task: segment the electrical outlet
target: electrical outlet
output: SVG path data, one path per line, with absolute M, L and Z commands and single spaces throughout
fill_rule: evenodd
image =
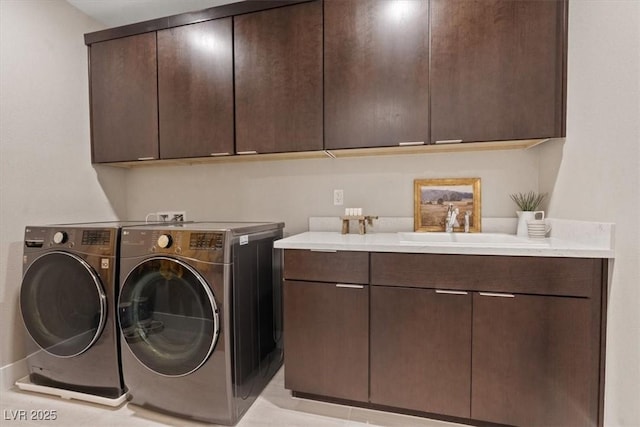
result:
M 341 189 L 334 189 L 333 198 L 333 202 L 334 206 L 342 206 L 344 203 L 344 191 Z
M 156 213 L 158 221 L 163 222 L 182 222 L 186 221 L 186 211 L 162 211 Z
M 175 211 L 177 212 L 172 212 L 172 214 L 171 221 L 176 222 L 182 222 L 186 221 L 186 212 L 184 211 Z

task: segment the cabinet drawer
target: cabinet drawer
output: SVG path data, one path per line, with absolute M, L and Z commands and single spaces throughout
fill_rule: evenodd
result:
M 284 250 L 284 278 L 287 279 L 328 282 L 340 282 L 349 283 L 368 284 L 369 280 L 369 254 L 366 252 L 351 252 L 347 251 L 331 252 L 319 252 L 307 250 Z
M 590 297 L 600 283 L 602 272 L 602 260 L 596 259 L 569 258 L 496 256 L 462 255 L 371 253 L 371 285 L 377 285 L 453 289 L 550 295 Z

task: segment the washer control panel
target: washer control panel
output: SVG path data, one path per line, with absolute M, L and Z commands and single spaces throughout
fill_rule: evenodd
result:
M 104 256 L 114 256 L 116 251 L 115 243 L 117 239 L 117 228 L 85 228 L 69 226 L 53 226 L 27 226 L 25 229 L 25 250 L 31 251 L 56 249 L 63 250 L 67 250 L 71 249 L 87 255 L 92 254 Z
M 93 246 L 98 245 L 107 245 L 110 243 L 111 235 L 111 230 L 101 230 L 97 229 L 95 230 L 84 230 L 82 233 L 82 245 L 89 245 Z

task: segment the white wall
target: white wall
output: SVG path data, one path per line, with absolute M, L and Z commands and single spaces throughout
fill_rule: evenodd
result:
M 87 55 L 83 40 L 83 33 L 100 29 L 96 23 L 64 1 L 0 0 L 0 162 L 0 322 L 2 333 L 0 340 L 0 367 L 24 358 L 23 328 L 18 306 L 18 299 L 22 270 L 22 243 L 25 225 L 92 220 L 114 219 L 125 210 L 125 199 L 118 187 L 124 188 L 124 173 L 116 170 L 101 171 L 100 180 L 90 163 Z M 107 188 L 111 190 L 108 197 L 104 192 Z
M 17 298 L 20 279 L 23 229 L 26 224 L 125 217 L 136 218 L 160 209 L 185 209 L 191 219 L 285 220 L 288 232 L 304 231 L 308 215 L 339 215 L 342 209 L 332 206 L 332 189 L 345 189 L 345 206 L 362 207 L 370 214 L 412 216 L 413 178 L 478 176 L 482 178 L 484 216 L 513 216 L 514 207 L 508 198 L 509 192 L 541 189 L 552 194 L 548 209 L 553 217 L 617 222 L 616 257 L 609 306 L 605 425 L 610 426 L 640 426 L 640 314 L 639 233 L 638 229 L 640 152 L 639 112 L 640 1 L 574 0 L 570 1 L 567 141 L 553 141 L 527 151 L 338 159 L 296 160 L 145 168 L 128 171 L 90 166 L 86 53 L 81 34 L 98 29 L 96 24 L 61 0 L 0 0 L 1 107 L 0 118 L 0 259 L 1 367 L 24 357 Z
M 540 185 L 543 190 L 553 192 L 548 214 L 555 217 L 616 223 L 616 256 L 609 296 L 605 406 L 605 426 L 640 426 L 640 420 L 640 133 L 640 1 L 574 1 L 569 6 L 568 102 L 567 121 L 567 136 L 564 144 L 550 144 L 541 148 Z

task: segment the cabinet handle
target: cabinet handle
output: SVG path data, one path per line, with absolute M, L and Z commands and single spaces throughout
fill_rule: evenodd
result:
M 415 141 L 411 142 L 399 142 L 398 145 L 401 146 L 412 146 L 423 145 L 426 143 L 423 141 Z
M 211 153 L 210 156 L 227 156 L 231 154 L 228 152 L 218 152 L 216 153 Z
M 339 283 L 335 285 L 338 288 L 348 288 L 359 289 L 363 289 L 364 285 L 343 284 L 341 284 Z
M 337 250 L 325 249 L 311 249 L 308 251 L 312 252 L 329 253 L 335 253 L 339 252 Z
M 140 161 L 153 160 L 156 158 L 152 157 L 140 157 L 136 160 Z
M 492 297 L 512 298 L 516 297 L 512 294 L 504 293 L 497 293 L 483 292 L 479 292 L 479 295 L 483 296 Z
M 449 140 L 439 140 L 435 141 L 435 144 L 445 144 L 460 143 L 464 140 L 461 139 L 453 139 Z
M 239 155 L 247 155 L 258 154 L 257 151 L 251 150 L 249 151 L 240 151 L 236 153 Z
M 444 290 L 437 289 L 434 291 L 438 294 L 442 294 L 459 295 L 468 295 L 468 292 L 464 291 L 460 291 Z

